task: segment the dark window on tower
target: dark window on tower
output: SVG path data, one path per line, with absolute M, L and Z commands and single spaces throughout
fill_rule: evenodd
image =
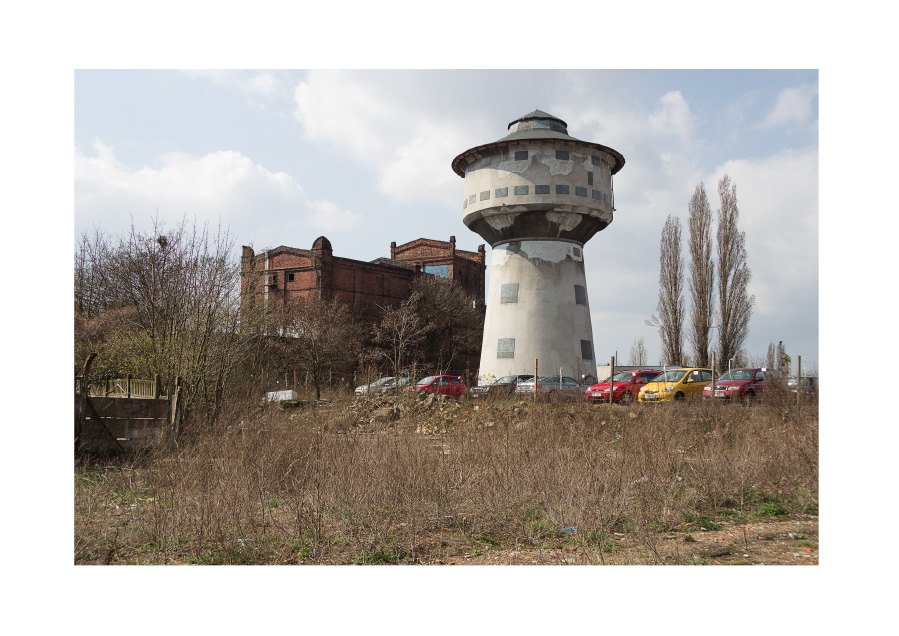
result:
M 587 305 L 587 300 L 586 291 L 585 287 L 581 285 L 575 284 L 574 287 L 576 304 L 581 305 Z
M 487 156 L 481 159 L 479 163 L 479 168 L 482 168 L 490 166 L 492 162 L 492 157 Z
M 514 194 L 517 195 L 528 195 L 529 193 L 529 186 L 525 185 L 521 186 L 515 186 L 514 189 Z
M 501 304 L 512 303 L 518 303 L 518 296 L 519 284 L 515 283 L 513 284 L 503 284 L 501 287 Z
M 470 195 L 468 200 L 469 204 L 474 204 L 476 201 L 476 195 L 472 194 L 474 195 Z
M 585 360 L 593 360 L 593 355 L 591 342 L 588 340 L 581 340 L 581 358 Z
M 548 185 L 536 185 L 535 188 L 535 194 L 550 194 L 550 186 Z
M 495 191 L 495 195 L 493 195 L 497 198 L 506 197 L 508 196 L 508 187 L 503 187 L 505 188 L 497 188 Z
M 569 186 L 567 185 L 563 185 L 560 184 L 556 185 L 556 194 L 563 194 L 567 195 L 571 192 L 569 192 Z
M 602 192 L 597 190 L 592 190 L 592 197 L 593 199 L 602 200 Z
M 593 171 L 588 171 L 587 175 L 588 179 L 588 185 L 593 185 Z
M 480 200 L 482 201 L 487 200 L 490 198 L 490 194 L 489 190 L 487 191 L 482 191 L 480 194 Z
M 522 151 L 516 151 L 514 154 L 514 160 L 518 161 L 523 160 L 527 160 L 528 158 L 528 152 L 529 151 L 526 150 Z
M 595 156 L 591 156 L 591 159 L 592 165 L 599 167 L 601 166 L 601 162 L 599 158 Z
M 293 282 L 294 280 L 294 272 L 293 274 L 292 272 L 287 274 L 287 278 L 288 282 Z
M 569 160 L 569 153 L 570 152 L 566 151 L 557 150 L 556 153 L 556 159 L 561 160 Z
M 514 358 L 515 342 L 515 338 L 500 338 L 498 341 L 497 358 Z
M 575 192 L 576 196 L 588 197 L 587 196 L 587 188 L 585 187 L 575 186 Z

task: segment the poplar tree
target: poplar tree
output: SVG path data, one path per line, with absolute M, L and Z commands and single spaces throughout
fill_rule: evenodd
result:
M 712 214 L 704 184 L 700 182 L 689 202 L 689 219 L 690 289 L 692 301 L 691 320 L 688 337 L 693 353 L 693 361 L 696 366 L 705 367 L 709 366 L 709 340 L 712 323 L 714 296 L 714 271 L 712 237 Z
M 684 310 L 683 287 L 684 264 L 681 255 L 681 224 L 679 218 L 669 215 L 662 230 L 660 245 L 660 262 L 658 316 L 654 315 L 645 323 L 658 328 L 662 346 L 662 365 L 682 365 L 684 356 L 683 345 Z
M 755 298 L 748 293 L 748 285 L 751 279 L 751 271 L 747 264 L 747 254 L 745 246 L 745 233 L 738 230 L 739 213 L 736 188 L 726 173 L 717 185 L 721 204 L 718 214 L 717 239 L 718 267 L 718 286 L 720 321 L 718 349 L 722 362 L 738 355 L 749 333 L 749 323 Z

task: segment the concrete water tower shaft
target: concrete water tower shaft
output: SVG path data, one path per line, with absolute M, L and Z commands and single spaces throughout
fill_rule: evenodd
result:
M 497 141 L 469 149 L 453 159 L 452 168 L 464 181 L 463 222 L 492 246 L 491 272 L 479 375 L 480 379 L 533 372 L 535 359 L 539 360 L 539 374 L 544 375 L 595 375 L 596 364 L 584 266 L 583 245 L 612 222 L 614 207 L 612 177 L 625 165 L 624 156 L 608 147 L 570 137 L 564 120 L 537 110 L 508 124 L 509 134 Z

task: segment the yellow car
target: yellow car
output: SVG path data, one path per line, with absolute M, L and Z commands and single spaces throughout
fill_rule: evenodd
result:
M 705 368 L 677 368 L 675 369 L 668 369 L 641 388 L 638 397 L 639 402 L 649 403 L 667 401 L 680 401 L 690 398 L 701 398 L 704 387 L 712 382 L 713 377 L 712 370 Z

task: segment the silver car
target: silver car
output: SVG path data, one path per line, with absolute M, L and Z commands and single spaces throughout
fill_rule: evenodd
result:
M 519 397 L 533 397 L 536 392 L 539 397 L 552 400 L 561 399 L 579 399 L 583 397 L 586 386 L 582 385 L 575 379 L 569 376 L 539 376 L 536 382 L 532 379 L 518 384 L 515 390 L 515 395 Z
M 400 378 L 389 376 L 391 377 L 383 377 L 367 385 L 358 386 L 353 393 L 357 397 L 368 394 L 382 394 L 398 390 L 408 384 L 410 380 L 409 378 Z

